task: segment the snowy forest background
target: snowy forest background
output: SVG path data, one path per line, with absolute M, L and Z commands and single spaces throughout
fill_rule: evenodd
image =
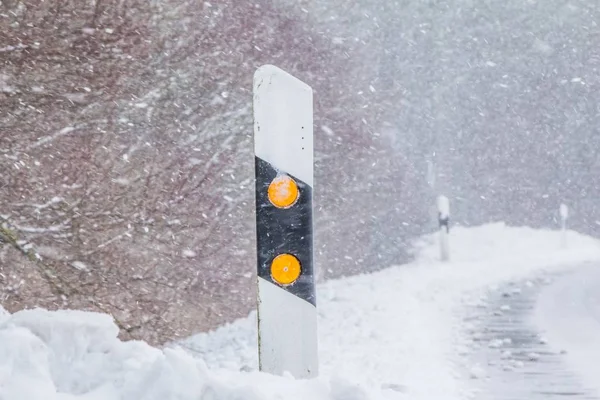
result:
M 459 0 L 347 1 L 337 0 L 216 0 L 211 2 L 186 0 L 0 0 L 0 304 L 11 312 L 25 307 L 74 308 L 112 313 L 126 338 L 141 338 L 155 344 L 211 328 L 246 314 L 254 306 L 255 274 L 251 82 L 254 69 L 266 62 L 280 66 L 311 85 L 315 91 L 315 256 L 321 279 L 371 271 L 409 260 L 410 240 L 435 228 L 432 207 L 436 194 L 445 193 L 451 200 L 453 222 L 468 225 L 497 220 L 540 227 L 554 227 L 560 201 L 573 208 L 572 227 L 586 233 L 600 234 L 599 136 L 600 5 L 591 0 Z

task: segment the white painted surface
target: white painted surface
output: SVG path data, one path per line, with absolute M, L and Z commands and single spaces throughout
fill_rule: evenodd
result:
M 298 178 L 313 187 L 313 96 L 311 87 L 284 71 L 272 65 L 266 65 L 259 68 L 254 75 L 254 120 L 255 154 L 275 167 Z
M 281 375 L 288 372 L 297 378 L 310 378 L 318 376 L 317 312 L 315 307 L 311 304 L 267 281 L 258 277 L 259 296 L 258 319 L 258 326 L 260 346 L 259 351 L 259 357 L 262 371 L 277 375 Z
M 439 195 L 437 199 L 438 213 L 439 211 L 440 217 L 441 219 L 445 219 L 449 217 L 450 213 L 450 209 L 449 200 L 446 196 L 442 195 Z
M 448 226 L 440 226 L 440 257 L 442 261 L 448 261 L 450 257 L 449 241 L 449 237 Z M 449 200 L 446 196 L 441 195 L 437 197 L 438 216 L 441 222 L 448 219 L 450 215 L 450 211 Z
M 449 234 L 447 228 L 444 226 L 440 228 L 440 257 L 442 261 L 447 261 L 450 259 L 449 238 Z
M 569 212 L 568 207 L 567 205 L 563 204 L 561 204 L 560 207 L 560 213 L 561 219 L 566 220 L 568 217 Z
M 254 127 L 255 155 L 269 163 L 275 168 L 296 177 L 312 187 L 313 183 L 313 112 L 312 89 L 306 84 L 284 71 L 272 65 L 264 65 L 257 70 L 254 77 Z M 262 371 L 280 375 L 287 371 L 297 378 L 309 378 L 317 376 L 318 370 L 316 307 L 276 285 L 258 277 L 258 295 L 259 357 Z

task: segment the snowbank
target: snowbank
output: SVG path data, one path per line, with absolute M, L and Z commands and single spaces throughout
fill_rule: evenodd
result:
M 322 375 L 327 376 L 341 375 L 370 386 L 376 386 L 395 392 L 399 396 L 412 399 L 458 399 L 473 396 L 468 381 L 472 368 L 460 354 L 469 343 L 465 342 L 464 305 L 481 302 L 482 290 L 505 281 L 521 279 L 543 271 L 573 268 L 582 262 L 600 260 L 600 241 L 569 231 L 569 249 L 560 249 L 560 233 L 556 231 L 509 227 L 501 222 L 473 228 L 456 228 L 451 231 L 450 242 L 452 262 L 439 263 L 438 235 L 423 237 L 416 245 L 417 261 L 408 265 L 393 267 L 376 273 L 327 282 L 318 288 L 320 358 Z M 253 315 L 209 333 L 197 335 L 182 343 L 192 352 L 203 358 L 210 366 L 222 368 L 255 368 L 257 363 L 255 319 Z
M 117 339 L 117 329 L 110 317 L 102 314 L 73 311 L 50 312 L 45 310 L 30 310 L 4 316 L 0 323 L 0 399 L 6 400 L 218 400 L 314 399 L 319 400 L 367 399 L 373 398 L 358 388 L 339 380 L 329 382 L 321 379 L 309 381 L 296 381 L 289 377 L 276 377 L 256 372 L 209 371 L 203 362 L 178 349 L 159 350 L 141 342 L 122 342 Z
M 569 249 L 561 250 L 559 232 L 507 227 L 501 223 L 474 228 L 458 228 L 451 231 L 452 263 L 439 263 L 436 235 L 423 238 L 416 246 L 418 257 L 416 262 L 374 273 L 328 282 L 319 287 L 320 354 L 322 377 L 311 381 L 298 381 L 288 377 L 276 377 L 257 372 L 255 314 L 212 332 L 195 336 L 181 343 L 188 351 L 175 348 L 156 349 L 142 342 L 122 342 L 117 339 L 117 329 L 110 317 L 101 314 L 70 311 L 29 310 L 10 315 L 0 310 L 0 400 L 266 400 L 270 399 L 305 400 L 421 399 L 431 400 L 469 398 L 473 392 L 464 376 L 471 368 L 459 354 L 465 345 L 464 303 L 478 301 L 479 290 L 504 281 L 521 278 L 550 269 L 572 268 L 581 262 L 600 260 L 600 245 L 596 240 L 569 231 Z

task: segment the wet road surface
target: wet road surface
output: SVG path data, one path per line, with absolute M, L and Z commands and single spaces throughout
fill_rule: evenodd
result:
M 570 292 L 579 292 L 580 281 L 573 281 L 573 276 L 581 274 L 578 269 L 574 272 L 541 276 L 536 279 L 510 283 L 488 292 L 477 305 L 473 305 L 465 324 L 468 328 L 471 343 L 469 361 L 472 366 L 469 372 L 478 390 L 475 399 L 521 400 L 550 399 L 599 399 L 598 395 L 568 361 L 569 347 L 559 347 L 572 340 L 564 333 L 562 341 L 554 340 L 557 336 L 555 326 L 562 326 L 565 318 L 551 301 L 571 304 L 575 295 L 567 293 L 562 296 L 556 296 L 557 287 L 568 287 Z M 587 309 L 596 310 L 600 319 L 600 299 L 597 303 L 592 290 L 588 290 L 584 298 Z M 553 342 L 549 342 L 540 326 L 549 327 Z M 566 332 L 573 332 L 582 329 L 575 325 L 561 327 Z M 598 273 L 596 292 L 600 295 L 600 273 Z M 600 348 L 600 335 L 591 338 Z M 598 380 L 600 382 L 600 358 L 597 362 Z M 546 322 L 539 324 L 539 313 L 545 314 L 542 319 Z M 584 273 L 587 277 L 589 266 L 583 266 Z M 573 310 L 563 312 L 573 314 Z M 579 341 L 573 345 L 578 346 Z

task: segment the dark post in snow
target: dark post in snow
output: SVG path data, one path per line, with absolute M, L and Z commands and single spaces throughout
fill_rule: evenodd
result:
M 313 95 L 311 87 L 284 71 L 272 65 L 266 65 L 259 68 L 254 75 L 254 129 L 256 196 L 259 366 L 261 371 L 280 375 L 287 371 L 297 378 L 309 378 L 318 376 L 317 332 L 317 317 L 313 259 L 312 191 L 313 183 Z
M 440 195 L 437 200 L 438 213 L 438 217 L 440 233 L 440 255 L 442 261 L 448 261 L 450 257 L 449 244 L 449 219 L 450 215 L 449 206 L 449 201 L 446 196 Z

